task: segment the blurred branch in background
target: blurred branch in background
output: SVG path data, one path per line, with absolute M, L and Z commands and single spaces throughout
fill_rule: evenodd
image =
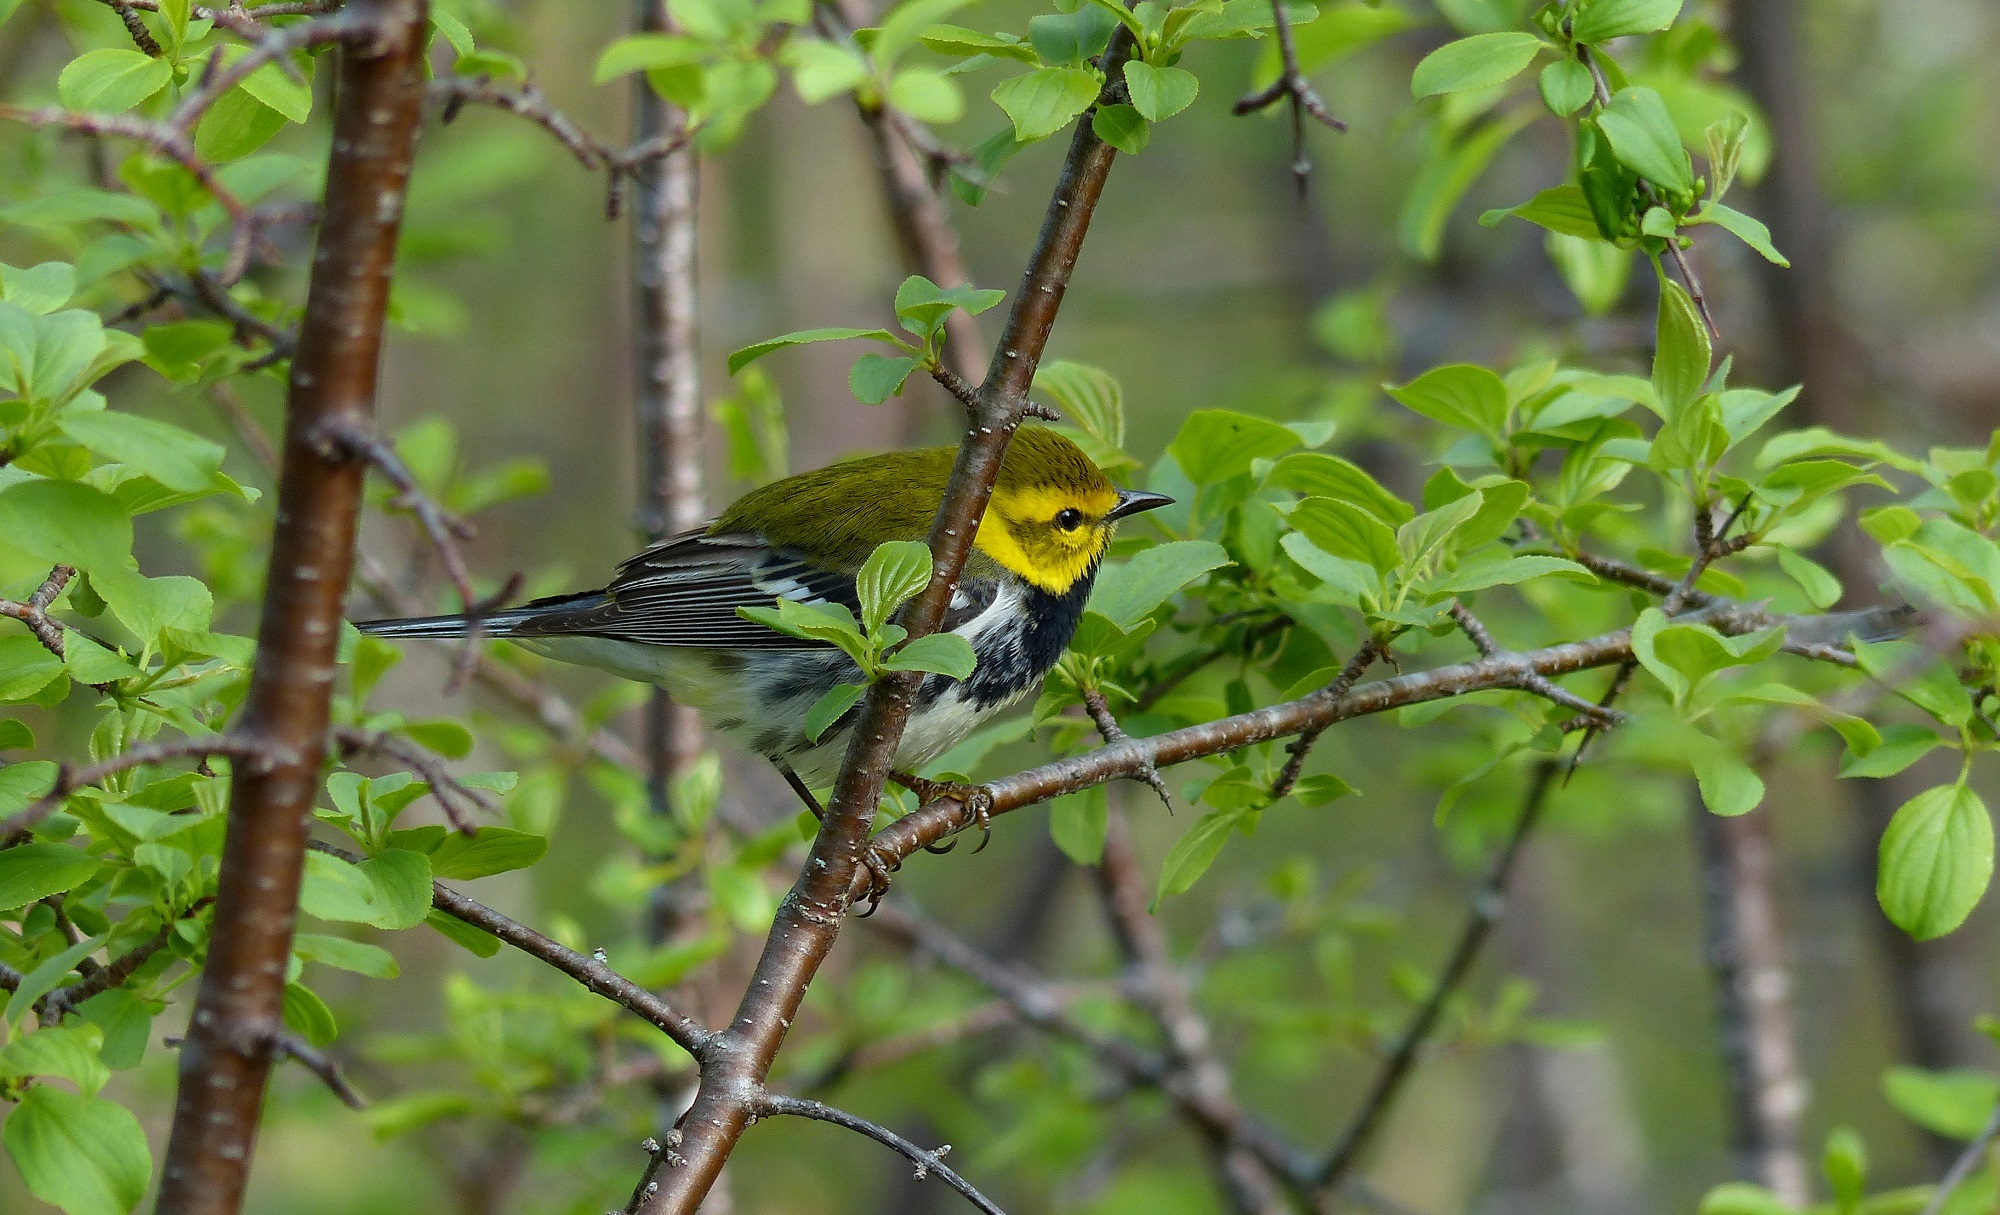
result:
M 697 275 L 699 155 L 691 146 L 645 160 L 634 166 L 635 206 L 631 235 L 632 343 L 636 437 L 639 456 L 639 522 L 649 544 L 699 526 L 703 520 L 703 416 L 700 378 Z M 642 743 L 647 787 L 655 814 L 669 816 L 671 780 L 704 748 L 699 720 L 690 708 L 675 704 L 662 689 L 654 688 L 644 711 Z M 650 146 L 687 129 L 687 116 L 660 96 L 644 73 L 633 79 L 634 144 Z M 635 0 L 635 24 L 642 33 L 667 33 L 670 24 L 662 0 Z M 668 935 L 675 915 L 668 890 L 655 890 L 647 932 L 656 942 Z

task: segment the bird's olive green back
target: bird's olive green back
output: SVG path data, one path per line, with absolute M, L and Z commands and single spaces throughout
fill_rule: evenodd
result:
M 926 540 L 957 454 L 954 447 L 940 447 L 862 457 L 777 481 L 748 493 L 729 507 L 711 527 L 711 533 L 753 531 L 775 546 L 802 551 L 827 568 L 857 570 L 877 545 L 892 540 Z M 994 490 L 996 496 L 1052 485 L 1084 492 L 1113 490 L 1108 478 L 1071 441 L 1046 428 L 1022 428 L 1012 439 Z

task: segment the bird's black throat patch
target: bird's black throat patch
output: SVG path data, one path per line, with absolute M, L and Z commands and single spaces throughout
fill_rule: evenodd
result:
M 976 646 L 977 666 L 961 687 L 965 696 L 982 709 L 1008 701 L 1042 678 L 1059 661 L 1079 625 L 1094 582 L 1094 568 L 1059 596 L 1023 582 L 1019 585 L 1023 600 L 1019 626 L 981 638 Z

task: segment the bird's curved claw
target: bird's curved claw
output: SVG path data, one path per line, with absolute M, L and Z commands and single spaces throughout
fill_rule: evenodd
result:
M 980 843 L 972 850 L 973 855 L 983 851 L 990 842 L 992 832 L 991 821 L 994 795 L 985 787 L 950 781 L 936 781 L 906 773 L 891 773 L 889 779 L 913 793 L 924 803 L 946 798 L 960 802 L 971 814 L 981 833 Z M 955 846 L 956 840 L 949 840 L 937 845 L 927 845 L 925 850 L 941 854 L 949 851 Z
M 859 913 L 861 919 L 870 916 L 878 909 L 880 900 L 890 885 L 890 874 L 899 867 L 898 863 L 885 856 L 875 845 L 871 844 L 864 847 L 860 861 L 869 871 L 870 883 L 866 898 L 866 909 Z

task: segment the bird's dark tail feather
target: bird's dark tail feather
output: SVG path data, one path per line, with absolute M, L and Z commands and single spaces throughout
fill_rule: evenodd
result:
M 441 639 L 464 637 L 467 633 L 469 621 L 465 615 L 457 614 L 357 622 L 356 627 L 363 634 L 388 638 Z M 482 629 L 488 637 L 509 637 L 524 622 L 547 611 L 546 607 L 506 609 L 481 617 Z

